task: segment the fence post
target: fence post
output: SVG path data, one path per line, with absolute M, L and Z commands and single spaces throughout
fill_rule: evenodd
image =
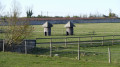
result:
M 109 61 L 108 59 L 109 63 L 111 63 L 111 54 L 109 46 L 108 49 L 108 57 Z
M 50 40 L 50 57 L 52 57 L 52 37 Z
M 67 38 L 65 38 L 65 47 L 67 47 Z
M 4 51 L 4 45 L 5 47 L 4 42 L 4 38 L 3 41 L 3 53 Z
M 62 34 L 64 35 L 64 34 L 64 28 L 62 32 L 63 32 Z
M 92 44 L 92 35 L 91 37 L 91 46 Z
M 78 60 L 80 60 L 80 36 L 78 39 Z
M 27 54 L 27 44 L 25 39 L 25 54 Z
M 104 35 L 102 38 L 102 45 L 104 45 Z
M 114 45 L 114 36 L 113 34 L 112 41 L 112 45 Z

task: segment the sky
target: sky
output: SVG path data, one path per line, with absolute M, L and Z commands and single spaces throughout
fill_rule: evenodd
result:
M 19 16 L 24 17 L 26 16 L 26 12 L 28 8 L 31 8 L 33 11 L 33 16 L 42 15 L 40 14 L 47 16 L 47 15 L 50 16 L 73 16 L 77 15 L 78 16 L 86 14 L 86 15 L 93 14 L 101 14 L 108 15 L 109 11 L 109 9 L 111 9 L 113 13 L 117 14 L 120 18 L 120 0 L 16 0 L 17 2 L 17 7 L 18 5 L 21 12 L 21 15 Z M 4 7 L 4 13 L 2 14 L 8 14 L 6 13 L 10 11 L 13 0 L 0 0 L 1 3 Z

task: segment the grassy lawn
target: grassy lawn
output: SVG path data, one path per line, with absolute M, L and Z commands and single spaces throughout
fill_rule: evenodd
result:
M 103 47 L 102 45 L 101 47 L 101 43 L 88 44 L 84 43 L 80 44 L 81 59 L 78 62 L 77 57 L 77 53 L 78 45 L 76 44 L 67 44 L 67 46 L 66 48 L 64 44 L 53 44 L 52 47 L 53 47 L 52 51 L 53 57 L 49 57 L 49 44 L 37 44 L 37 48 L 35 49 L 30 53 L 26 55 L 18 53 L 4 52 L 6 53 L 0 52 L 0 67 L 120 67 L 120 47 L 120 43 L 118 42 L 114 42 L 115 45 L 111 45 L 112 41 L 109 42 L 105 42 Z M 74 24 L 77 26 L 75 27 L 74 28 L 74 35 L 72 36 L 65 36 L 65 31 L 64 24 L 54 24 L 52 28 L 52 36 L 44 36 L 43 29 L 44 28 L 40 25 L 33 25 L 34 29 L 33 33 L 32 34 L 28 39 L 45 38 L 49 38 L 53 37 L 57 38 L 62 37 L 79 37 L 94 36 L 98 36 L 115 35 L 119 35 L 120 31 L 120 23 L 83 23 L 79 24 Z M 108 45 L 110 45 L 111 53 L 111 58 L 112 62 L 110 65 L 108 62 Z M 66 39 L 54 39 L 51 41 L 56 42 L 64 42 L 65 40 Z M 37 40 L 37 42 L 50 42 L 50 40 L 48 39 L 44 39 L 40 40 Z M 78 38 L 70 38 L 66 40 L 68 41 L 78 41 Z M 89 38 L 82 38 L 81 41 L 88 41 L 91 39 Z M 100 40 L 103 38 L 99 37 L 97 38 L 93 38 L 93 40 Z M 112 39 L 112 36 L 108 37 L 105 37 L 105 39 Z M 120 36 L 117 36 L 113 38 L 116 39 L 120 39 Z M 53 55 L 58 54 L 59 54 L 59 57 L 56 57 Z M 1 34 L 0 37 L 3 38 L 3 34 Z
M 109 64 L 105 62 L 88 61 L 84 61 L 80 60 L 80 61 L 77 60 L 64 57 L 60 58 L 61 57 L 51 57 L 53 58 L 45 56 L 33 55 L 29 55 L 29 54 L 27 55 L 15 53 L 5 52 L 6 53 L 0 52 L 0 67 L 119 67 L 120 65 L 120 64 L 116 63 Z

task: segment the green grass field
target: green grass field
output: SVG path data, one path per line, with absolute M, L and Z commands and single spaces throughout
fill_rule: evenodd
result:
M 101 47 L 101 43 L 97 44 L 97 43 L 91 45 L 89 44 L 80 44 L 80 46 L 81 56 L 79 62 L 77 59 L 77 44 L 67 44 L 67 49 L 64 44 L 53 44 L 53 49 L 52 54 L 53 52 L 53 57 L 49 57 L 49 44 L 38 44 L 36 49 L 34 49 L 31 53 L 26 55 L 17 53 L 5 52 L 0 52 L 0 67 L 119 67 L 120 65 L 120 47 L 120 43 L 118 42 L 113 43 L 116 45 L 111 45 L 112 42 L 105 42 L 103 47 L 102 45 Z M 44 28 L 40 25 L 34 25 L 34 30 L 32 34 L 28 39 L 44 38 L 48 38 L 55 37 L 53 38 L 66 37 L 78 37 L 95 36 L 100 36 L 115 35 L 119 35 L 120 31 L 120 23 L 83 23 L 81 24 L 76 24 L 75 23 L 76 27 L 74 27 L 74 35 L 72 36 L 65 36 L 65 31 L 64 24 L 54 24 L 52 28 L 52 36 L 44 36 L 43 29 Z M 111 53 L 111 59 L 112 63 L 110 65 L 108 62 L 108 45 L 110 45 Z M 54 39 L 53 42 L 59 41 L 62 42 L 65 40 L 63 39 Z M 37 40 L 37 42 L 50 42 L 50 40 Z M 79 39 L 75 39 L 71 38 L 72 39 L 68 39 L 68 41 L 76 41 Z M 83 38 L 82 41 L 86 41 L 90 40 L 90 38 Z M 93 38 L 93 40 L 100 40 L 103 38 Z M 120 36 L 116 36 L 115 39 L 120 39 Z M 59 57 L 56 57 L 54 56 L 55 54 L 59 54 Z M 104 39 L 110 39 L 113 37 L 107 37 Z M 3 37 L 3 34 L 0 34 L 1 38 Z
M 81 61 L 80 59 L 80 61 L 70 58 L 72 59 L 64 57 L 63 58 L 57 57 L 49 57 L 45 56 L 33 55 L 28 55 L 30 54 L 27 55 L 15 53 L 5 52 L 6 53 L 0 52 L 0 67 L 119 67 L 120 65 L 119 63 L 113 63 L 109 64 L 105 62 L 88 61 Z

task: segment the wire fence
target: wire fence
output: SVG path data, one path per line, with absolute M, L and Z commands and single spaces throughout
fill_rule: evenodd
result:
M 113 62 L 117 62 L 120 58 L 118 57 L 120 54 L 119 50 L 120 50 L 118 47 L 119 47 L 120 41 L 120 35 L 115 35 L 111 36 L 97 36 L 81 37 L 65 37 L 61 38 L 63 37 L 59 38 L 39 38 L 35 39 L 37 40 L 37 47 L 41 48 L 43 52 L 39 54 L 43 55 L 47 55 L 53 57 L 51 56 L 64 57 L 68 57 L 80 60 L 89 61 L 103 62 L 107 62 L 111 63 L 111 61 Z M 37 50 L 40 52 L 42 51 Z

